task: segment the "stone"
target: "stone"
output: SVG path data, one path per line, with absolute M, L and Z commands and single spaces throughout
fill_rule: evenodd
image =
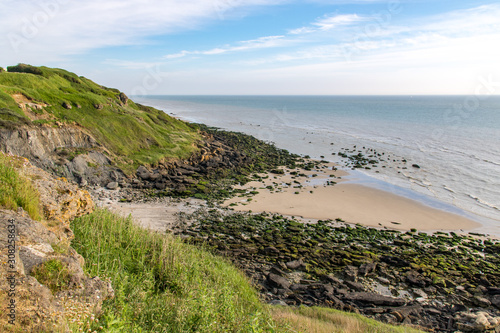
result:
M 301 259 L 299 260 L 291 261 L 286 263 L 286 266 L 287 268 L 292 270 L 301 268 L 305 266 L 302 260 Z
M 489 314 L 485 312 L 470 313 L 466 312 L 456 314 L 455 319 L 457 328 L 465 332 L 482 332 L 488 330 L 493 330 L 499 327 L 500 323 L 500 317 L 493 317 Z
M 483 297 L 476 296 L 473 300 L 474 304 L 478 306 L 484 308 L 488 308 L 490 305 L 491 307 L 491 302 L 487 299 Z
M 122 92 L 120 92 L 120 95 L 119 93 L 118 98 L 122 104 L 126 105 L 128 101 L 128 97 Z
M 289 281 L 285 278 L 281 276 L 271 273 L 267 275 L 267 280 L 270 286 L 278 288 L 289 289 L 290 285 L 291 285 Z
M 273 300 L 268 303 L 269 304 L 275 306 L 288 306 L 284 301 L 280 300 Z
M 286 273 L 278 267 L 277 266 L 273 266 L 270 271 L 272 273 L 282 276 L 286 276 Z
M 94 108 L 98 110 L 99 110 L 103 109 L 103 105 L 101 104 L 94 104 Z
M 70 103 L 68 102 L 63 102 L 62 105 L 65 109 L 72 109 L 72 107 Z
M 270 246 L 265 248 L 264 247 L 264 252 L 268 254 L 278 254 L 279 252 L 280 251 L 276 248 L 272 246 Z
M 136 173 L 140 179 L 146 180 L 150 179 L 151 175 L 150 171 L 143 166 L 139 166 L 136 172 Z
M 348 266 L 344 269 L 343 274 L 346 281 L 353 281 L 353 282 L 357 280 L 358 270 L 358 268 L 354 266 Z
M 111 182 L 107 184 L 106 187 L 107 189 L 112 190 L 116 190 L 119 186 L 117 182 Z
M 491 299 L 491 303 L 495 306 L 500 309 L 500 295 L 494 295 Z
M 365 263 L 360 266 L 358 271 L 359 275 L 365 276 L 375 271 L 376 267 L 376 263 Z
M 414 271 L 409 271 L 406 276 L 406 281 L 411 285 L 417 286 L 420 287 L 424 287 L 427 285 L 426 284 L 423 278 L 418 272 Z
M 357 291 L 365 291 L 365 288 L 363 284 L 356 282 L 349 281 L 345 281 L 345 283 L 343 283 L 351 289 Z
M 345 298 L 350 301 L 355 302 L 367 304 L 387 306 L 402 306 L 407 302 L 401 298 L 396 298 L 372 293 L 364 292 L 356 292 L 352 293 L 346 295 Z

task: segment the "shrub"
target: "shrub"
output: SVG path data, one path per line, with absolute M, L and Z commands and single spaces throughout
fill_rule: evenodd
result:
M 43 75 L 43 74 L 42 70 L 37 67 L 30 65 L 21 63 L 15 66 L 8 66 L 7 69 L 8 72 L 27 73 L 29 73 L 37 75 Z

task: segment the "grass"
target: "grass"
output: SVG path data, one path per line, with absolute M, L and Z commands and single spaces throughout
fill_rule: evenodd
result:
M 0 72 L 0 127 L 11 127 L 31 122 L 13 99 L 12 95 L 21 94 L 34 103 L 43 103 L 48 104 L 42 112 L 49 116 L 48 120 L 34 121 L 35 124 L 42 123 L 54 124 L 60 122 L 76 125 L 84 128 L 111 153 L 118 165 L 128 172 L 133 172 L 140 164 L 154 164 L 166 159 L 186 158 L 197 150 L 197 143 L 201 138 L 197 130 L 185 123 L 167 115 L 162 111 L 137 104 L 130 100 L 124 105 L 120 100 L 120 94 L 118 90 L 101 86 L 88 79 L 64 70 L 45 67 L 34 67 L 38 74 L 11 72 Z M 62 106 L 64 101 L 73 107 L 69 110 Z
M 416 333 L 423 332 L 412 328 L 401 326 L 392 326 L 352 313 L 348 313 L 333 309 L 316 307 L 303 307 L 295 308 L 276 307 L 273 311 L 273 318 L 278 322 L 285 323 L 293 327 L 293 331 L 298 332 L 331 333 Z
M 39 220 L 41 219 L 39 195 L 38 192 L 27 177 L 23 176 L 21 172 L 19 171 L 26 160 L 23 158 L 10 156 L 0 152 L 0 207 L 16 211 L 20 206 L 29 214 L 32 219 Z
M 225 260 L 181 241 L 171 236 L 154 233 L 143 229 L 135 225 L 130 218 L 123 218 L 104 210 L 98 210 L 93 213 L 77 219 L 71 224 L 76 237 L 72 245 L 86 260 L 85 270 L 92 276 L 97 275 L 111 279 L 116 295 L 114 299 L 105 302 L 100 322 L 105 332 L 277 332 L 267 308 L 261 303 L 255 290 L 244 275 Z
M 66 264 L 57 259 L 51 259 L 47 261 L 36 267 L 32 270 L 31 275 L 37 279 L 40 283 L 48 287 L 52 292 L 54 294 L 68 287 L 71 279 L 71 275 Z
M 317 307 L 308 308 L 304 307 L 296 308 L 271 307 L 261 303 L 255 290 L 244 275 L 224 259 L 194 246 L 186 244 L 174 237 L 145 230 L 135 225 L 130 217 L 124 218 L 102 209 L 73 221 L 72 226 L 75 236 L 72 246 L 85 258 L 85 269 L 89 275 L 109 278 L 115 291 L 115 298 L 104 303 L 99 322 L 92 324 L 91 329 L 104 332 L 317 332 L 332 332 L 415 333 L 420 331 L 411 328 L 390 326 L 359 315 Z

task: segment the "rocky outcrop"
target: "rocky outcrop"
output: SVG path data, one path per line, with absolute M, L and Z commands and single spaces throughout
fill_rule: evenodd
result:
M 104 281 L 97 277 L 89 277 L 83 272 L 84 259 L 69 245 L 73 236 L 68 223 L 76 217 L 91 212 L 93 208 L 93 203 L 89 193 L 70 183 L 65 179 L 55 179 L 46 172 L 27 163 L 22 171 L 27 177 L 31 178 L 39 193 L 44 217 L 41 221 L 34 221 L 21 208 L 17 212 L 0 209 L 0 278 L 0 296 L 2 311 L 0 311 L 0 327 L 5 331 L 17 331 L 21 328 L 27 332 L 50 331 L 68 331 L 68 321 L 81 322 L 80 328 L 99 311 L 103 301 L 113 296 L 113 290 L 109 281 Z M 49 274 L 55 268 L 55 277 Z M 11 326 L 8 321 L 16 325 Z
M 62 125 L 58 127 L 42 126 L 25 126 L 14 129 L 0 128 L 0 150 L 6 153 L 26 157 L 37 167 L 76 182 L 82 185 L 95 184 L 105 185 L 110 182 L 124 177 L 123 172 L 117 168 L 113 166 L 104 149 L 96 141 L 93 137 L 77 126 Z

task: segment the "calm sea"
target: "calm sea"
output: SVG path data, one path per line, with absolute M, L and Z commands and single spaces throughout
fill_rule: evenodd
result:
M 353 180 L 413 198 L 429 205 L 463 214 L 468 214 L 485 225 L 488 232 L 500 235 L 500 96 L 400 96 L 149 96 L 136 98 L 138 102 L 159 108 L 182 119 L 250 134 L 296 153 L 339 162 L 337 153 L 345 148 L 363 151 L 373 149 L 384 156 L 385 162 L 380 167 L 353 173 Z M 411 164 L 418 164 L 420 168 L 414 168 Z

